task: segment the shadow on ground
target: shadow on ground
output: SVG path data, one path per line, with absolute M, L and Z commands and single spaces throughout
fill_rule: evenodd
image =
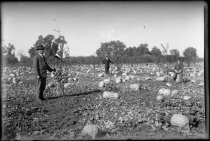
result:
M 103 90 L 98 89 L 97 90 L 89 91 L 88 92 L 76 93 L 65 95 L 52 97 L 45 98 L 48 100 L 56 99 L 64 97 L 69 97 L 76 96 L 87 95 L 100 92 Z

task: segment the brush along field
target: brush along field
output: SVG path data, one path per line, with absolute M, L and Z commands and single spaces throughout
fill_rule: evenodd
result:
M 110 69 L 111 75 L 104 75 L 104 65 L 90 65 L 66 66 L 62 68 L 63 79 L 62 83 L 57 81 L 53 75 L 49 73 L 47 80 L 47 87 L 44 95 L 48 100 L 41 102 L 36 99 L 36 80 L 31 67 L 2 67 L 2 115 L 3 139 L 25 139 L 29 140 L 40 139 L 68 139 L 72 140 L 81 139 L 151 139 L 204 138 L 208 137 L 205 130 L 205 102 L 204 79 L 204 63 L 198 63 L 194 66 L 184 68 L 184 74 L 183 78 L 184 82 L 178 83 L 170 80 L 171 76 L 166 73 L 166 65 L 163 65 L 160 70 L 155 64 L 136 64 L 132 65 L 124 64 L 119 71 L 113 64 Z M 169 68 L 173 67 L 169 64 Z

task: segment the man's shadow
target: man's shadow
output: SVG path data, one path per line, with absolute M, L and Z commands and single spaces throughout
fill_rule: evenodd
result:
M 48 97 L 45 99 L 49 100 L 56 99 L 64 97 L 69 97 L 76 96 L 87 95 L 100 92 L 103 90 L 98 89 L 96 90 L 90 91 L 79 93 L 75 93 L 66 95 L 66 94 L 60 96 Z

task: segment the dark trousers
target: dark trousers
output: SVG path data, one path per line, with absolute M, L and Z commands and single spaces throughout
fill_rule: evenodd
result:
M 109 67 L 105 67 L 105 73 L 108 74 L 109 74 Z
M 174 72 L 173 80 L 176 80 L 177 76 L 177 74 L 178 73 Z
M 44 95 L 43 95 L 46 85 L 46 77 L 39 77 L 41 78 L 37 79 L 37 93 L 39 98 L 42 99 L 44 98 Z
M 177 76 L 179 74 L 182 76 L 184 74 L 180 73 L 179 73 L 174 72 L 173 80 L 175 80 L 176 82 Z

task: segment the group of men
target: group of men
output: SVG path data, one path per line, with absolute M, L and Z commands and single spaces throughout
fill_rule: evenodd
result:
M 44 46 L 42 45 L 38 45 L 36 49 L 37 53 L 33 60 L 34 70 L 36 76 L 37 82 L 37 92 L 39 100 L 44 101 L 42 100 L 46 100 L 46 99 L 43 94 L 44 94 L 45 87 L 46 87 L 47 71 L 51 72 L 54 71 L 55 73 L 56 69 L 54 68 L 52 68 L 48 65 L 46 57 L 44 55 Z M 180 74 L 180 76 L 183 72 L 183 63 L 182 63 L 179 58 L 178 61 L 175 65 L 174 70 L 174 74 L 173 79 L 176 80 L 178 74 Z M 105 72 L 108 76 L 109 73 L 110 63 L 113 63 L 109 58 L 107 54 L 104 60 L 103 59 L 103 64 L 105 64 Z

